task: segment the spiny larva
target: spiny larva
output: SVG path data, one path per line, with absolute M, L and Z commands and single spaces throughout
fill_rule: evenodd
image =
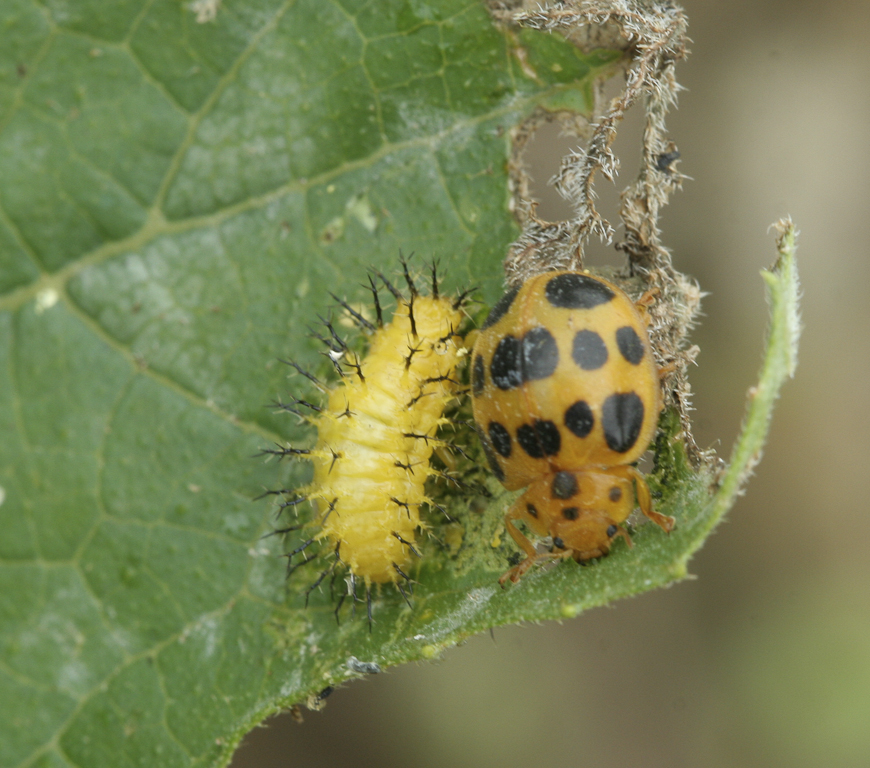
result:
M 540 274 L 507 292 L 493 307 L 477 338 L 472 355 L 472 394 L 474 417 L 491 469 L 509 491 L 529 487 L 505 515 L 506 528 L 527 558 L 502 576 L 499 582 L 518 581 L 532 565 L 545 557 L 572 557 L 580 562 L 607 554 L 616 536 L 632 544 L 622 526 L 638 502 L 642 513 L 667 533 L 674 527 L 674 518 L 653 511 L 650 491 L 642 474 L 632 464 L 643 455 L 654 435 L 662 404 L 658 369 L 653 358 L 646 327 L 646 312 L 613 283 L 583 272 L 557 271 Z M 552 537 L 554 551 L 542 556 L 514 524 L 521 520 L 534 534 Z
M 346 573 L 347 590 L 339 597 L 336 615 L 347 595 L 357 601 L 357 582 L 364 582 L 368 616 L 371 623 L 372 584 L 394 583 L 407 602 L 413 558 L 418 557 L 416 530 L 427 528 L 420 515 L 421 505 L 432 504 L 424 488 L 427 479 L 438 472 L 429 465 L 432 453 L 442 442 L 436 437 L 446 406 L 458 395 L 457 368 L 466 352 L 458 330 L 464 318 L 463 306 L 468 292 L 456 297 L 442 296 L 433 263 L 430 295 L 420 294 L 403 260 L 402 265 L 409 294 L 407 298 L 380 273 L 369 277 L 376 319 L 373 323 L 344 301 L 332 296 L 369 339 L 368 353 L 360 358 L 341 338 L 330 321 L 324 321 L 327 354 L 341 378 L 331 389 L 293 362 L 288 362 L 327 395 L 323 407 L 296 398 L 290 403 L 277 403 L 278 407 L 316 424 L 318 435 L 314 448 L 277 447 L 263 452 L 279 456 L 304 456 L 314 465 L 312 483 L 296 490 L 283 489 L 268 492 L 282 497 L 281 509 L 294 508 L 307 500 L 315 511 L 311 521 L 285 528 L 275 533 L 314 529 L 314 533 L 288 553 L 288 573 L 313 559 L 312 549 L 320 549 L 329 560 L 307 592 L 306 597 L 330 575 L 332 586 L 338 573 Z M 378 293 L 378 281 L 396 298 L 397 306 L 390 321 L 385 323 Z M 316 415 L 298 410 L 301 405 Z

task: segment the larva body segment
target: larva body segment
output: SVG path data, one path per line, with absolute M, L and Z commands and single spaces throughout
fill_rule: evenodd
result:
M 456 333 L 463 319 L 461 300 L 439 296 L 435 282 L 432 296 L 419 295 L 409 278 L 410 299 L 401 298 L 396 290 L 398 306 L 389 323 L 380 324 L 371 334 L 368 353 L 359 359 L 352 352 L 331 347 L 330 354 L 343 374 L 339 384 L 328 391 L 327 403 L 312 420 L 319 430 L 316 446 L 306 453 L 314 466 L 313 482 L 296 492 L 313 504 L 318 531 L 312 539 L 330 542 L 324 550 L 336 553 L 333 562 L 316 583 L 340 564 L 350 572 L 350 591 L 357 581 L 365 581 L 370 610 L 370 584 L 396 582 L 404 595 L 401 580 L 407 580 L 413 557 L 417 557 L 416 530 L 426 528 L 420 517 L 420 506 L 429 502 L 424 486 L 433 471 L 428 464 L 438 441 L 435 436 L 444 419 L 444 409 L 457 393 L 456 368 L 465 352 L 461 336 Z M 269 452 L 288 455 L 294 449 L 284 449 Z M 362 318 L 356 318 L 365 328 L 370 325 Z

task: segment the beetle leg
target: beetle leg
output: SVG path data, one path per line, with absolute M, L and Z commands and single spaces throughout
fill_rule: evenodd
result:
M 664 531 L 668 533 L 675 528 L 675 518 L 654 511 L 652 507 L 652 500 L 648 485 L 642 474 L 635 468 L 631 466 L 613 467 L 610 471 L 623 476 L 634 481 L 637 501 L 642 513 Z
M 534 545 L 524 534 L 520 532 L 513 521 L 523 518 L 522 507 L 519 503 L 515 503 L 504 517 L 505 527 L 512 538 L 528 557 L 501 576 L 498 583 L 503 586 L 508 579 L 515 584 L 532 566 L 540 558 Z
M 503 587 L 507 580 L 515 583 L 537 563 L 541 560 L 557 558 L 564 558 L 571 555 L 571 550 L 560 552 L 539 553 L 531 542 L 516 526 L 513 521 L 523 519 L 528 523 L 531 522 L 523 511 L 526 506 L 522 497 L 511 508 L 505 516 L 505 526 L 508 532 L 515 542 L 525 553 L 527 557 L 500 577 L 499 584 Z

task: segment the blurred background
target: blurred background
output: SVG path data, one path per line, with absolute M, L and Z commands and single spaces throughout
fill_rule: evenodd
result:
M 764 458 L 743 497 L 689 566 L 695 579 L 558 624 L 505 628 L 473 639 L 435 663 L 408 665 L 334 691 L 323 713 L 306 713 L 303 725 L 281 715 L 250 735 L 233 761 L 234 768 L 292 766 L 516 766 L 555 762 L 571 766 L 667 768 L 870 766 L 870 516 L 866 498 L 870 435 L 870 304 L 866 297 L 870 267 L 870 4 L 864 0 L 730 0 L 726 4 L 686 0 L 692 54 L 677 70 L 685 91 L 668 124 L 683 157 L 679 169 L 692 178 L 663 215 L 663 232 L 677 268 L 695 277 L 708 295 L 694 339 L 702 351 L 692 375 L 697 442 L 727 458 L 759 367 L 767 313 L 759 271 L 776 258 L 770 223 L 790 213 L 798 226 L 804 327 L 797 377 L 785 386 Z M 546 184 L 570 142 L 547 128 L 536 137 L 533 166 L 543 218 L 563 218 L 567 208 Z M 617 150 L 622 160 L 621 187 L 634 175 L 641 141 L 637 107 L 621 130 Z M 606 214 L 613 219 L 618 193 L 599 184 Z M 613 252 L 598 247 L 591 262 L 616 261 Z

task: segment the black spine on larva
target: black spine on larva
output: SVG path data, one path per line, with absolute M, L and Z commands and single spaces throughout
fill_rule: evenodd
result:
M 349 406 L 346 405 L 346 407 L 344 411 L 340 413 L 336 413 L 335 416 L 336 419 L 341 418 L 350 418 L 354 415 L 352 411 L 350 411 Z
M 395 582 L 396 587 L 405 601 L 409 608 L 413 607 L 409 597 L 400 581 Z
M 296 493 L 294 489 L 289 489 L 284 488 L 280 489 L 267 490 L 252 500 L 257 501 L 270 496 L 276 496 Z M 303 495 L 294 498 L 293 503 L 289 503 L 288 506 L 292 506 L 308 500 L 308 495 Z
M 276 444 L 276 448 L 263 449 L 255 456 L 273 455 L 279 457 L 279 459 L 289 456 L 305 456 L 310 455 L 310 449 L 301 449 L 289 447 L 283 447 Z
M 412 553 L 418 557 L 422 557 L 420 553 L 414 546 L 412 543 L 406 540 L 395 531 L 391 533 L 395 538 L 407 547 Z
M 431 440 L 437 440 L 443 443 L 440 439 L 436 438 L 432 435 L 405 432 L 402 436 L 406 438 L 417 439 L 421 439 L 427 442 Z
M 333 612 L 337 623 L 340 627 L 340 621 L 339 616 L 340 610 L 347 596 L 347 591 L 339 595 L 335 608 Z
M 459 382 L 454 379 L 448 374 L 443 374 L 436 377 L 428 377 L 422 381 L 423 385 L 430 383 L 448 382 L 458 386 Z
M 262 536 L 261 539 L 276 535 L 283 535 L 287 533 L 295 532 L 302 529 L 306 524 L 302 523 L 296 525 L 290 526 L 283 528 L 274 530 L 267 533 Z
M 294 361 L 287 359 L 289 360 L 278 360 L 283 364 L 289 365 L 315 385 L 319 391 L 326 393 L 328 389 L 319 379 Z
M 287 579 L 291 575 L 293 571 L 301 565 L 310 561 L 310 558 L 307 558 L 307 553 L 303 557 L 303 561 L 292 566 L 292 559 L 295 555 L 303 553 L 305 550 L 315 542 L 316 538 L 310 538 L 291 551 L 282 556 L 287 558 Z
M 367 320 L 360 314 L 353 309 L 347 302 L 339 298 L 331 292 L 330 295 L 348 314 L 355 323 L 363 330 L 369 332 L 374 332 L 376 329 L 374 325 Z
M 291 413 L 307 420 L 311 417 L 309 415 L 298 410 L 295 406 L 302 406 L 316 412 L 321 413 L 324 409 L 320 406 L 301 399 L 296 398 L 291 396 L 292 403 L 286 403 L 280 400 L 275 400 L 270 403 L 269 407 L 274 408 L 280 411 Z
M 326 328 L 330 330 L 331 339 L 323 336 L 312 329 L 309 329 L 311 337 L 319 341 L 327 347 L 327 352 L 323 353 L 329 360 L 332 364 L 337 374 L 344 379 L 345 373 L 341 366 L 339 361 L 348 351 L 348 347 L 342 338 L 337 334 L 329 321 L 319 316 L 318 318 Z
M 468 298 L 471 294 L 477 290 L 477 287 L 473 287 L 459 294 L 459 295 L 453 303 L 453 309 L 459 309 L 464 306 Z
M 404 578 L 407 584 L 408 592 L 413 596 L 413 583 L 409 576 L 402 571 L 398 564 L 392 563 L 393 567 L 399 575 L 400 577 Z M 403 598 L 409 607 L 413 607 L 409 598 L 409 597 L 400 581 L 396 581 L 395 584 Z
M 458 386 L 459 383 L 448 375 L 442 375 L 438 377 L 430 377 L 423 380 L 420 385 L 421 389 L 420 393 L 410 400 L 407 407 L 410 408 L 419 401 L 422 397 L 433 394 L 435 393 L 425 393 L 423 390 L 427 384 L 443 382 L 447 382 Z M 457 394 L 462 394 L 462 392 L 458 390 Z M 407 361 L 410 362 L 410 356 Z
M 441 506 L 433 501 L 428 502 L 430 507 L 435 509 L 441 513 L 445 518 L 448 522 L 452 523 L 457 522 L 457 519 L 453 517 Z
M 310 499 L 306 496 L 302 497 L 294 498 L 288 501 L 280 502 L 278 514 L 279 516 L 284 510 L 288 508 L 297 506 L 301 503 Z
M 406 407 L 411 408 L 425 396 L 429 396 L 434 393 L 427 393 L 423 392 L 421 387 L 420 393 L 411 400 Z
M 416 321 L 414 315 L 414 301 L 416 294 L 412 292 L 409 302 L 407 303 L 410 323 L 411 327 L 411 332 L 414 339 L 418 339 L 418 335 L 416 325 Z
M 410 370 L 410 368 L 413 356 L 423 348 L 417 345 L 416 347 L 409 347 L 409 354 L 405 358 L 405 371 Z
M 469 491 L 476 491 L 477 489 L 476 485 L 471 485 L 443 471 L 432 469 L 434 470 L 430 470 L 430 475 L 447 481 L 451 483 L 458 488 Z
M 306 608 L 308 607 L 310 594 L 319 586 L 327 575 L 334 570 L 336 564 L 334 560 L 333 560 L 328 567 L 321 571 L 318 577 L 306 590 L 304 594 L 304 604 Z
M 334 342 L 316 332 L 312 329 L 310 332 L 310 336 L 320 342 L 327 347 L 328 351 L 326 354 L 330 354 L 340 356 L 345 351 L 341 348 L 336 346 Z
M 331 449 L 332 455 L 332 461 L 330 465 L 330 469 L 329 472 L 331 472 L 334 466 L 342 457 L 339 453 Z
M 325 524 L 331 514 L 335 509 L 338 499 L 339 498 L 334 498 L 329 504 L 325 514 L 319 522 L 321 526 Z
M 335 591 L 335 582 L 339 572 L 339 568 L 335 568 L 333 572 L 332 576 L 330 580 L 329 590 L 330 594 L 330 602 L 335 602 L 336 598 Z M 344 565 L 343 561 L 340 562 Z
M 290 561 L 288 559 L 288 565 L 285 577 L 286 581 L 290 579 L 295 571 L 301 567 L 303 567 L 315 559 L 315 556 L 309 557 L 307 551 L 302 560 L 295 564 L 291 565 Z
M 360 381 L 360 382 L 365 383 L 365 378 L 362 372 L 361 364 L 358 356 L 354 356 L 353 361 L 349 360 L 347 364 L 355 370 Z
M 390 497 L 390 500 L 398 506 L 404 508 L 409 518 L 410 518 L 410 505 L 406 502 L 404 502 L 395 497 Z
M 313 336 L 327 345 L 334 353 L 343 353 L 348 351 L 348 346 L 344 339 L 338 334 L 329 318 L 324 318 L 318 315 L 318 318 L 323 326 L 329 331 L 331 341 L 314 333 Z
M 378 328 L 383 328 L 383 316 L 376 284 L 371 274 L 368 275 L 370 288 L 373 297 L 373 301 L 375 308 Z
M 400 256 L 400 262 L 402 266 L 405 280 L 408 286 L 411 297 L 413 298 L 418 295 L 418 291 L 414 282 L 410 275 L 407 261 L 404 257 Z
M 436 344 L 444 344 L 451 340 L 457 334 L 451 322 L 449 326 L 448 333 L 444 336 L 436 340 Z
M 374 273 L 377 275 L 384 285 L 399 303 L 405 301 L 404 297 L 381 272 Z
M 437 261 L 433 260 L 431 264 L 431 294 L 432 298 L 436 300 L 439 299 L 439 290 L 437 274 Z
M 325 410 L 323 407 L 309 402 L 305 400 L 299 399 L 294 397 L 293 399 L 294 405 L 300 405 L 316 412 L 321 413 Z
M 405 438 L 423 440 L 428 444 L 431 441 L 435 442 L 437 445 L 445 447 L 457 452 L 465 458 L 471 460 L 471 457 L 461 447 L 456 444 L 431 435 L 405 432 L 401 435 Z M 456 424 L 470 424 L 467 422 L 457 421 Z
M 398 564 L 392 563 L 393 567 L 400 576 L 409 584 L 409 588 L 413 589 L 411 586 L 413 582 L 408 574 L 404 573 Z
M 339 541 L 336 545 L 333 554 L 332 562 L 321 572 L 316 580 L 308 588 L 305 593 L 305 606 L 307 609 L 310 594 L 319 586 L 327 575 L 331 573 L 334 575 L 337 566 L 342 563 L 339 553 L 341 542 Z

